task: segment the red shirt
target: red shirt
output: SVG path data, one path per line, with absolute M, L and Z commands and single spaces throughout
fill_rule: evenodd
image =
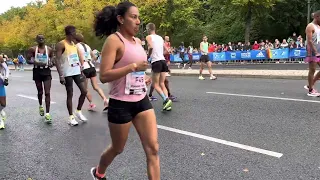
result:
M 214 52 L 214 46 L 211 44 L 208 49 L 208 52 Z
M 252 47 L 253 50 L 259 50 L 260 46 L 259 44 L 254 44 Z
M 164 44 L 167 49 L 170 49 L 171 47 L 171 46 L 170 42 L 165 42 Z M 168 54 L 170 53 L 165 50 L 164 54 Z

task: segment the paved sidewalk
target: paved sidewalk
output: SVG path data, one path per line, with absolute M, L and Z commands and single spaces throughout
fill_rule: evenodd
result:
M 224 70 L 219 69 L 217 70 L 213 69 L 213 72 L 215 76 L 220 77 L 232 77 L 253 78 L 259 78 L 290 79 L 306 79 L 308 74 L 308 70 L 261 70 L 249 69 L 251 70 L 246 69 L 226 70 L 222 69 Z M 199 70 L 179 69 L 171 69 L 171 75 L 176 76 L 198 76 L 199 74 Z M 30 71 L 32 70 L 32 66 L 26 66 L 24 71 Z M 204 75 L 208 75 L 208 71 L 206 68 L 203 72 Z M 14 70 L 14 66 L 9 66 L 10 70 Z M 148 68 L 147 72 L 148 74 L 152 71 Z M 53 71 L 56 71 L 56 68 L 52 68 Z M 97 72 L 99 72 L 99 68 L 97 68 Z

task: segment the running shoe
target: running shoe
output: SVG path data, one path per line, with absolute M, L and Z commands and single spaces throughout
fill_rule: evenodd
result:
M 0 113 L 1 117 L 5 122 L 6 119 L 6 114 L 4 110 L 3 109 Z
M 215 76 L 211 75 L 210 78 L 210 80 L 216 80 L 218 78 Z
M 150 97 L 149 95 L 149 100 L 152 101 L 157 101 L 158 100 L 157 97 L 153 96 Z
M 52 122 L 52 118 L 50 114 L 48 112 L 45 116 L 45 122 L 49 124 L 53 123 Z
M 199 76 L 199 80 L 204 80 L 206 79 L 202 76 Z
M 89 120 L 83 115 L 81 111 L 76 110 L 75 114 L 77 118 L 79 118 L 81 121 L 86 122 Z
M 163 103 L 163 110 L 166 110 L 167 108 L 172 106 L 172 99 L 171 101 L 168 97 Z
M 1 117 L 0 122 L 0 130 L 5 129 L 5 124 L 3 119 Z
M 169 72 L 167 72 L 166 75 L 166 77 L 170 77 L 171 76 Z
M 40 106 L 39 108 L 39 112 L 40 116 L 44 116 L 44 112 L 45 114 L 43 106 Z
M 177 97 L 176 97 L 172 95 L 168 97 L 170 98 L 169 99 L 173 101 L 174 102 L 175 102 L 177 101 Z
M 319 97 L 320 96 L 320 92 L 319 94 L 315 89 L 312 89 L 312 91 L 309 91 L 307 95 L 313 97 Z
M 93 180 L 106 180 L 106 176 L 102 177 L 104 178 L 99 178 L 96 174 L 97 169 L 95 168 L 97 167 L 93 167 L 93 169 L 92 167 L 90 172 L 93 178 Z
M 93 111 L 96 107 L 96 105 L 92 103 L 90 104 L 89 105 L 88 110 L 91 111 Z
M 192 68 L 190 67 L 187 69 L 192 70 Z
M 74 115 L 72 115 L 69 117 L 68 124 L 72 126 L 77 126 L 78 124 L 78 123 L 75 119 Z

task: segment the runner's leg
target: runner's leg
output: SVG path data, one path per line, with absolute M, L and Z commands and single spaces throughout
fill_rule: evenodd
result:
M 107 167 L 111 164 L 115 157 L 123 152 L 126 142 L 128 138 L 129 131 L 132 123 L 131 122 L 124 124 L 120 124 L 110 123 L 109 121 L 109 128 L 111 139 L 111 144 L 102 154 L 100 160 L 99 165 L 97 168 L 97 175 L 99 175 L 103 177 L 106 171 Z
M 51 88 L 51 84 L 52 80 L 50 79 L 51 80 L 47 80 L 43 82 L 44 86 L 45 96 L 46 109 L 46 113 L 49 113 L 50 111 L 50 106 L 51 98 L 50 94 Z
M 155 113 L 153 109 L 151 109 L 140 113 L 134 118 L 133 123 L 141 140 L 147 159 L 147 163 L 148 179 L 151 180 L 160 180 L 160 162 L 158 153 L 159 149 L 158 138 L 157 125 Z
M 38 79 L 40 80 L 36 79 L 38 80 L 35 80 L 36 87 L 38 92 L 38 96 L 39 108 L 39 112 L 40 116 L 44 116 L 44 111 L 43 104 L 42 100 L 43 102 L 43 87 L 42 80 Z
M 76 113 L 75 113 L 78 118 L 82 121 L 86 122 L 88 119 L 82 114 L 81 110 L 85 100 L 87 93 L 87 91 L 85 87 L 84 83 L 81 79 L 81 75 L 75 75 L 77 76 L 73 76 L 73 78 L 80 91 L 80 95 L 78 100 L 78 104 L 77 108 Z
M 0 122 L 0 129 L 4 129 L 5 128 L 5 124 L 4 122 L 6 119 L 6 112 L 5 114 L 4 109 L 6 106 L 6 94 L 4 85 L 1 85 L 0 88 L 0 113 L 1 117 Z

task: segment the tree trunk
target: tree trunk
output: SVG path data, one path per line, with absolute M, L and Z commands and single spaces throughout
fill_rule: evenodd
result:
M 252 17 L 252 7 L 253 5 L 251 1 L 249 1 L 247 5 L 248 10 L 246 15 L 245 22 L 245 41 L 246 43 L 250 41 L 250 33 L 251 29 Z

